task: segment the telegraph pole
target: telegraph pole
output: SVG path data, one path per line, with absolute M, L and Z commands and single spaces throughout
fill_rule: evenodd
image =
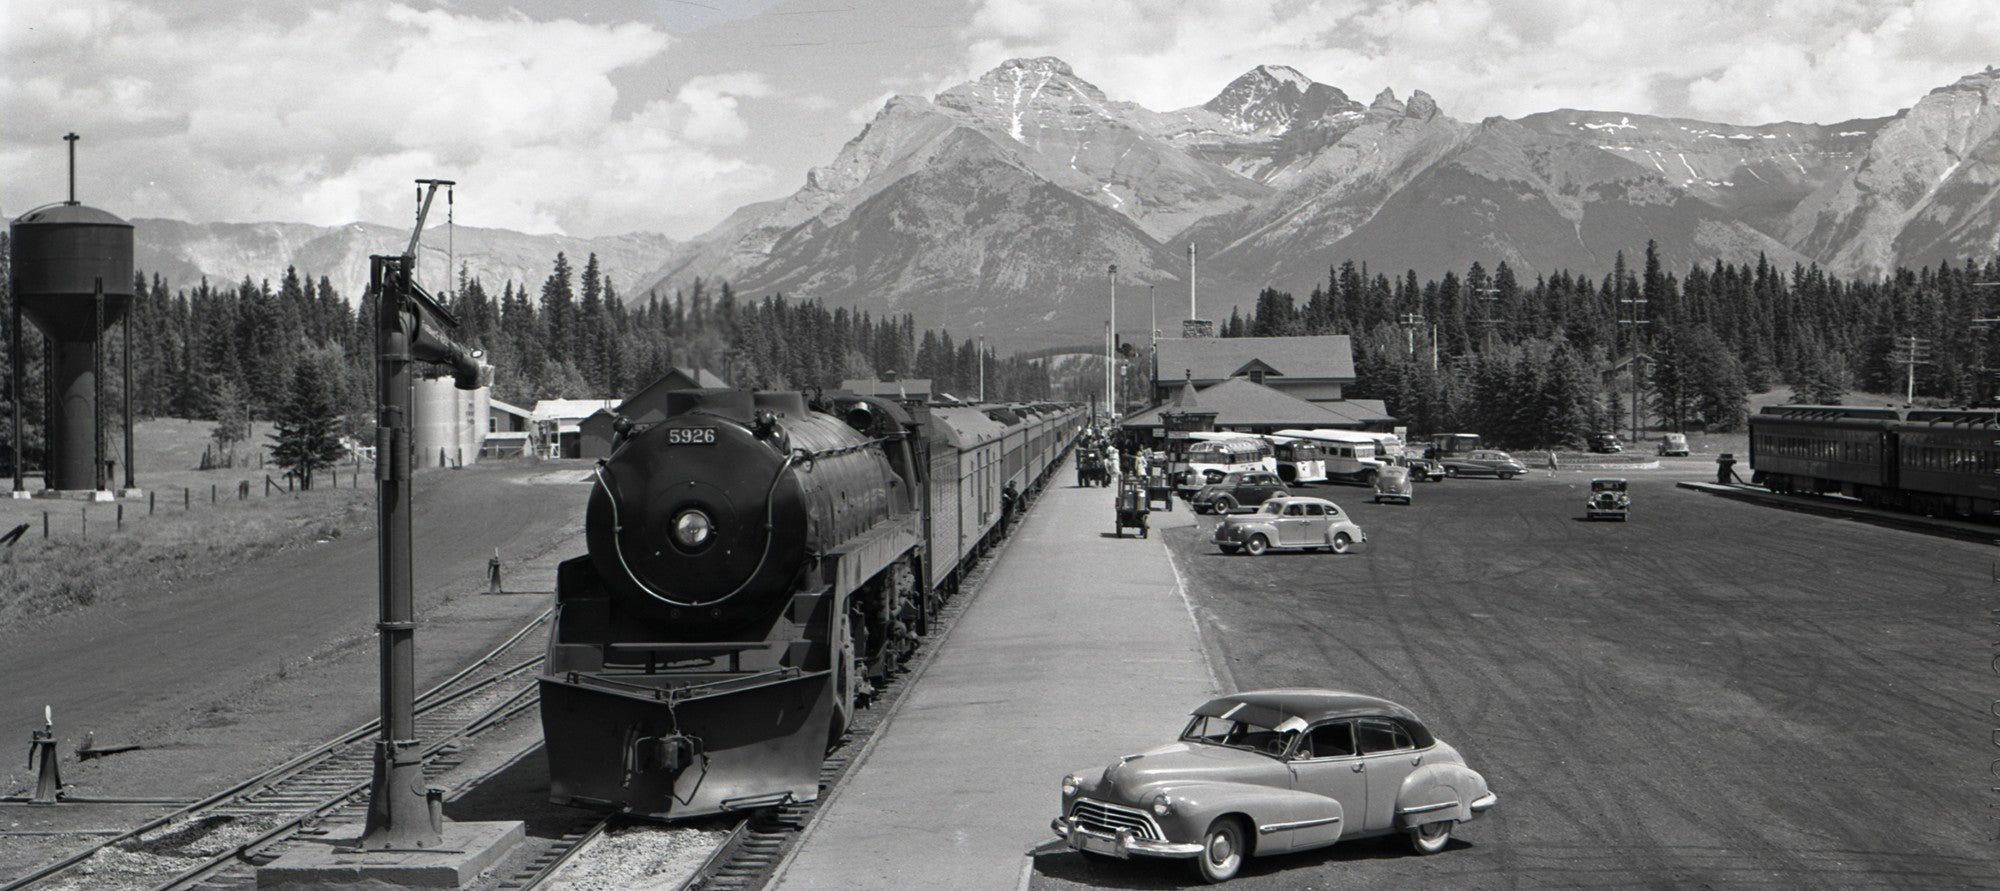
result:
M 1982 365 L 1979 370 L 1981 374 L 1976 393 L 1981 396 L 1986 396 L 1990 402 L 1994 395 L 1991 385 L 1995 377 L 1995 369 L 1989 366 Z M 2000 318 L 1974 318 L 1970 321 L 1975 325 L 1984 327 L 2000 323 Z M 2000 288 L 2000 281 L 1989 281 L 1987 282 L 1976 282 L 1972 285 L 1975 289 L 1986 288 Z M 1990 347 L 1982 356 L 1990 356 Z
M 1403 314 L 1400 318 L 1399 323 L 1406 331 L 1407 347 L 1407 354 L 1410 358 L 1414 359 L 1414 337 L 1417 330 L 1423 325 L 1424 319 L 1420 314 L 1412 312 Z
M 1493 328 L 1502 321 L 1493 317 L 1493 307 L 1499 300 L 1500 289 L 1494 288 L 1478 288 L 1471 291 L 1485 308 L 1480 324 L 1483 329 L 1483 348 L 1485 352 L 1491 353 L 1493 348 L 1492 340 Z
M 1116 355 L 1116 306 L 1117 264 L 1109 264 L 1108 271 L 1110 286 L 1110 307 L 1107 337 L 1107 409 L 1111 418 L 1116 419 L 1120 412 L 1117 390 Z
M 1642 297 L 1620 298 L 1620 303 L 1631 307 L 1631 319 L 1624 319 L 1622 311 L 1618 324 L 1631 326 L 1631 354 L 1628 366 L 1631 381 L 1632 397 L 1631 441 L 1636 445 L 1640 440 L 1640 399 L 1641 383 L 1640 372 L 1642 336 L 1642 326 L 1650 323 L 1641 317 L 1642 308 L 1648 301 Z
M 1930 365 L 1928 340 L 1914 335 L 1906 335 L 1897 339 L 1892 359 L 1893 363 L 1906 365 L 1906 393 L 1905 408 L 1912 407 L 1914 398 L 1914 376 L 1917 365 Z

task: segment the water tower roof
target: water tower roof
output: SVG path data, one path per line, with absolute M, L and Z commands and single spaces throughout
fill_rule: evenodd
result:
M 14 221 L 14 225 L 98 225 L 131 227 L 130 223 L 107 211 L 79 204 L 54 204 L 30 211 Z

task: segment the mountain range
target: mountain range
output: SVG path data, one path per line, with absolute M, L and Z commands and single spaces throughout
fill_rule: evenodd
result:
M 503 278 L 537 289 L 557 249 L 579 258 L 593 251 L 628 299 L 686 288 L 697 277 L 729 280 L 742 295 L 778 293 L 881 313 L 913 313 L 919 327 L 939 327 L 1011 348 L 1099 338 L 1115 280 L 1121 333 L 1141 333 L 1155 304 L 1169 331 L 1188 313 L 1190 246 L 1195 250 L 1200 315 L 1218 318 L 1269 285 L 1303 296 L 1347 258 L 1393 276 L 1411 268 L 1424 278 L 1505 260 L 1522 280 L 1562 269 L 1598 277 L 1654 240 L 1669 272 L 1716 260 L 1816 264 L 1837 275 L 1858 276 L 2000 253 L 2000 73 L 1990 68 L 1934 90 L 1894 116 L 1822 124 L 1735 125 L 1616 112 L 1562 109 L 1514 119 L 1456 120 L 1421 90 L 1402 100 L 1386 89 L 1365 103 L 1282 65 L 1256 67 L 1201 105 L 1162 113 L 1109 97 L 1057 58 L 1017 59 L 931 98 L 899 95 L 791 196 L 743 207 L 708 232 L 683 242 L 645 234 L 587 240 L 459 228 L 455 255 L 497 291 Z M 202 273 L 227 282 L 293 265 L 357 294 L 368 253 L 389 250 L 406 236 L 384 227 L 140 222 L 140 266 L 177 278 Z

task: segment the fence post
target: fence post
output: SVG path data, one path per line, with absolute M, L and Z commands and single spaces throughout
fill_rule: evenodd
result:
M 184 511 L 191 510 L 191 487 L 184 487 Z
M 123 504 L 121 503 L 116 506 L 116 529 L 122 532 L 123 518 Z
M 43 536 L 46 541 L 50 535 L 49 513 L 46 509 L 42 513 L 42 526 Z
M 157 490 L 148 491 L 148 516 L 153 515 L 156 509 L 156 502 Z
M 80 537 L 87 539 L 88 527 L 88 508 L 80 508 L 81 521 L 80 524 L 81 533 Z

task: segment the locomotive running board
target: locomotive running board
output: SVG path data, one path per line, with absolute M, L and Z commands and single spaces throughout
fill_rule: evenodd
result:
M 542 676 L 539 680 L 542 720 L 551 787 L 550 800 L 558 804 L 610 809 L 653 819 L 671 819 L 815 799 L 831 726 L 830 671 L 775 674 L 755 683 L 707 685 L 726 678 L 712 674 L 688 678 L 694 688 L 683 695 L 590 683 L 589 677 Z

